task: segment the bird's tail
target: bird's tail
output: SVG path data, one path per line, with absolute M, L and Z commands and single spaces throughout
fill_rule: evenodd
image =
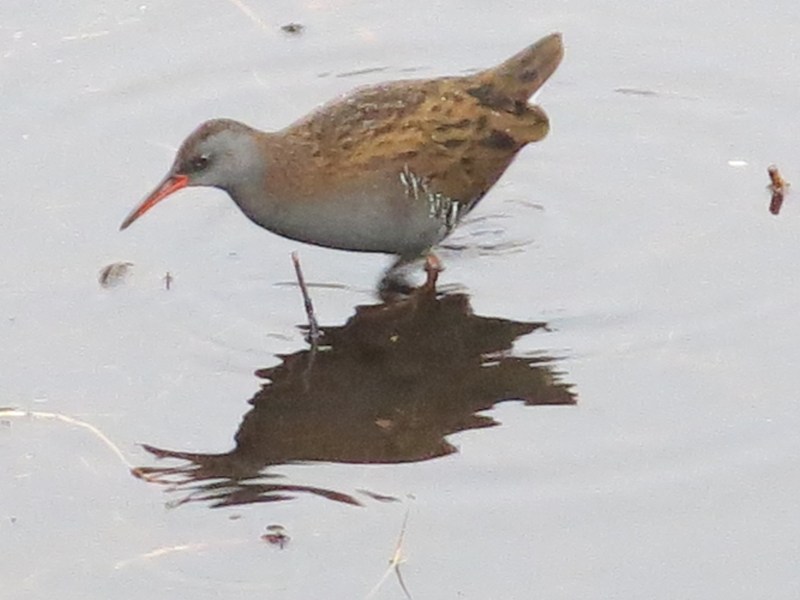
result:
M 491 85 L 497 94 L 505 96 L 518 103 L 524 103 L 543 85 L 556 69 L 562 60 L 564 51 L 560 33 L 554 33 L 545 37 L 511 57 L 499 65 L 482 72 L 478 76 L 479 80 Z

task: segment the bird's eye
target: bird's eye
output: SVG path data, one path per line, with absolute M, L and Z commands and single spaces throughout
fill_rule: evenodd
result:
M 189 164 L 189 168 L 191 172 L 198 172 L 206 169 L 210 161 L 210 156 L 207 154 L 202 154 L 194 157 L 190 159 Z

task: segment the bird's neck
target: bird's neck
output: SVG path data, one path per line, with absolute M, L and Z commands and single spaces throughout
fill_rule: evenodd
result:
M 248 166 L 246 173 L 224 188 L 246 216 L 255 223 L 267 229 L 293 237 L 289 232 L 283 231 L 285 221 L 293 212 L 298 188 L 302 188 L 302 181 L 298 182 L 297 172 L 302 173 L 309 159 L 301 148 L 278 133 L 259 133 L 257 140 L 259 160 Z

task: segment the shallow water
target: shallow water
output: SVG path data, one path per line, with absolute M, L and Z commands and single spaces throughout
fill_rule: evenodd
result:
M 98 428 L 119 448 L 127 465 L 90 430 L 62 420 L 0 415 L 0 578 L 9 597 L 244 598 L 263 591 L 280 598 L 366 597 L 385 573 L 404 523 L 402 577 L 413 597 L 508 598 L 796 598 L 800 593 L 796 499 L 800 491 L 797 344 L 800 333 L 795 266 L 800 210 L 791 190 L 779 216 L 769 215 L 766 167 L 776 162 L 788 180 L 800 180 L 797 166 L 800 8 L 794 3 L 702 2 L 687 8 L 596 2 L 486 5 L 477 3 L 248 3 L 252 16 L 232 2 L 201 2 L 192 10 L 167 3 L 87 2 L 67 8 L 10 1 L 0 8 L 0 60 L 4 122 L 0 289 L 0 406 L 67 416 Z M 116 231 L 124 215 L 163 176 L 181 139 L 203 119 L 227 115 L 266 129 L 281 127 L 339 92 L 380 80 L 465 72 L 497 62 L 550 31 L 564 32 L 566 59 L 536 99 L 552 118 L 551 136 L 527 148 L 443 251 L 442 297 L 391 310 L 365 308 L 388 258 L 306 247 L 251 226 L 221 191 L 191 189 L 165 202 L 124 233 Z M 299 249 L 320 322 L 336 339 L 313 356 L 299 327 L 305 318 L 289 255 Z M 111 262 L 134 263 L 115 286 L 101 287 L 97 275 Z M 282 524 L 291 540 L 282 550 L 261 539 L 269 524 Z M 374 597 L 404 597 L 393 572 Z M 280 31 L 290 21 L 306 26 L 298 36 Z

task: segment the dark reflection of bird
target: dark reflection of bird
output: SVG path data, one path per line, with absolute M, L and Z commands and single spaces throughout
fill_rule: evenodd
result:
M 184 459 L 189 463 L 175 468 L 142 468 L 149 477 L 180 484 L 195 491 L 189 498 L 223 504 L 282 500 L 305 492 L 345 502 L 358 502 L 353 495 L 327 489 L 291 484 L 275 479 L 274 466 L 301 461 L 386 464 L 430 460 L 456 451 L 446 437 L 460 431 L 497 425 L 493 419 L 479 413 L 505 401 L 521 401 L 528 405 L 576 403 L 569 385 L 561 382 L 552 357 L 545 354 L 514 356 L 511 348 L 516 339 L 544 327 L 545 323 L 523 322 L 477 316 L 472 312 L 467 295 L 459 294 L 438 296 L 429 288 L 423 288 L 404 301 L 359 307 L 343 327 L 323 327 L 323 342 L 317 350 L 305 350 L 283 357 L 280 365 L 258 371 L 267 380 L 251 402 L 253 408 L 245 417 L 236 435 L 236 449 L 224 454 L 193 454 L 150 448 L 158 456 Z

